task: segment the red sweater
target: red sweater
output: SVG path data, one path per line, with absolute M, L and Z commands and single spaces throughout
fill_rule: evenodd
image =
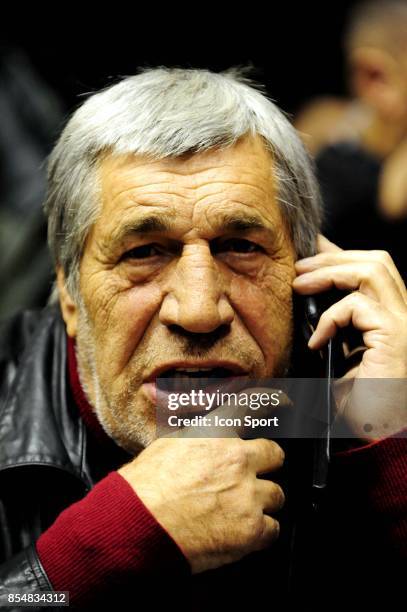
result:
M 174 541 L 149 511 L 125 479 L 116 471 L 111 471 L 81 500 L 73 504 L 63 511 L 52 525 L 37 540 L 36 547 L 41 562 L 55 591 L 70 591 L 70 604 L 81 605 L 92 599 L 92 594 L 109 590 L 109 585 L 117 585 L 138 575 L 148 576 L 159 571 L 187 576 L 190 572 L 188 563 Z M 79 381 L 74 343 L 68 339 L 68 369 L 70 385 L 75 402 L 89 432 L 91 439 L 99 445 L 105 464 L 116 464 L 122 455 L 122 465 L 126 456 L 105 433 L 86 398 Z
M 111 471 L 80 501 L 75 503 L 61 513 L 51 527 L 42 534 L 36 544 L 39 557 L 54 589 L 58 591 L 70 591 L 70 602 L 81 605 L 92 598 L 92 594 L 101 592 L 111 584 L 119 584 L 123 577 L 156 575 L 162 571 L 188 577 L 189 565 L 176 544 L 165 530 L 161 527 L 124 478 L 115 471 Z M 339 465 L 345 479 L 361 470 L 369 475 L 370 500 L 372 511 L 376 510 L 394 543 L 407 556 L 407 524 L 406 509 L 407 491 L 407 445 L 405 439 L 389 438 L 353 450 L 337 454 L 334 461 Z M 117 447 L 103 430 L 86 398 L 79 382 L 74 343 L 69 339 L 68 347 L 69 378 L 74 399 L 91 436 L 111 458 L 113 462 L 118 460 Z

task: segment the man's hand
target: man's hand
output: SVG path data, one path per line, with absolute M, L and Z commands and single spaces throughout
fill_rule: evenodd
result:
M 319 240 L 319 254 L 296 262 L 297 277 L 293 284 L 294 289 L 303 295 L 318 294 L 333 287 L 350 291 L 348 295 L 327 309 L 322 315 L 316 329 L 309 342 L 310 349 L 319 349 L 335 335 L 337 329 L 352 325 L 362 333 L 366 349 L 359 365 L 348 374 L 354 381 L 345 416 L 356 435 L 366 439 L 373 439 L 396 432 L 406 426 L 406 399 L 405 394 L 407 371 L 407 290 L 389 254 L 382 251 L 344 251 L 320 235 Z M 374 401 L 375 392 L 363 396 L 370 401 L 360 401 L 362 388 L 368 390 L 368 383 L 360 383 L 355 393 L 355 383 L 362 379 L 388 379 L 382 384 L 386 387 L 383 396 Z M 391 384 L 389 379 L 399 379 Z M 375 384 L 374 380 L 371 384 L 371 391 Z
M 159 438 L 147 447 L 138 457 L 118 470 L 129 483 L 149 510 L 180 547 L 190 564 L 193 574 L 239 560 L 248 553 L 268 547 L 279 535 L 279 522 L 269 515 L 281 509 L 284 502 L 283 490 L 277 484 L 256 476 L 279 469 L 284 461 L 283 451 L 274 441 L 262 439 L 244 441 L 239 438 L 185 438 Z

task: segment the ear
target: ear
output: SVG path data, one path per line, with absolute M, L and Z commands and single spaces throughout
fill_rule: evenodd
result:
M 66 286 L 65 276 L 62 267 L 57 267 L 57 283 L 59 294 L 59 300 L 63 318 L 66 325 L 67 334 L 72 338 L 76 337 L 77 331 L 78 308 L 68 292 Z
M 359 47 L 352 51 L 350 57 L 350 77 L 352 89 L 356 96 L 362 100 L 386 120 L 397 121 L 406 114 L 405 85 L 401 66 L 392 55 L 383 49 L 371 47 Z

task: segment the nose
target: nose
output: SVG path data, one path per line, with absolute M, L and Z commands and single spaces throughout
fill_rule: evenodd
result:
M 207 244 L 184 245 L 185 246 L 167 284 L 165 297 L 160 310 L 160 321 L 167 326 L 176 325 L 191 333 L 209 333 L 224 325 L 230 325 L 234 317 L 234 312 L 225 292 L 226 281 L 213 257 Z

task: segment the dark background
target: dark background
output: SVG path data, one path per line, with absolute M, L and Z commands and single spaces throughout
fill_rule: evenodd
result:
M 356 3 L 346 1 L 324 3 L 310 2 L 298 4 L 293 2 L 259 4 L 247 2 L 241 6 L 189 4 L 186 8 L 150 5 L 141 12 L 139 5 L 111 5 L 104 9 L 100 5 L 84 20 L 82 7 L 58 4 L 59 15 L 50 13 L 41 17 L 36 14 L 32 18 L 24 13 L 24 20 L 3 21 L 1 26 L 2 44 L 18 46 L 24 50 L 39 73 L 61 96 L 68 110 L 73 109 L 80 101 L 79 95 L 99 89 L 119 76 L 134 73 L 138 66 L 178 66 L 205 67 L 215 70 L 221 70 L 237 64 L 252 63 L 255 67 L 255 77 L 266 84 L 269 94 L 286 111 L 293 113 L 309 98 L 319 94 L 345 94 L 341 36 L 348 9 Z
M 308 100 L 321 95 L 346 95 L 346 79 L 342 45 L 343 30 L 349 11 L 355 2 L 306 3 L 298 4 L 291 2 L 264 4 L 249 2 L 242 5 L 207 4 L 167 5 L 163 8 L 156 4 L 114 4 L 91 6 L 58 3 L 46 11 L 37 6 L 10 5 L 14 15 L 0 19 L 0 253 L 0 320 L 23 308 L 42 306 L 48 298 L 53 283 L 53 267 L 46 244 L 46 224 L 42 209 L 46 189 L 45 161 L 71 112 L 83 101 L 85 96 L 115 82 L 120 77 L 136 73 L 139 67 L 173 66 L 203 68 L 219 71 L 238 65 L 252 65 L 251 77 L 265 85 L 268 94 L 291 118 Z

